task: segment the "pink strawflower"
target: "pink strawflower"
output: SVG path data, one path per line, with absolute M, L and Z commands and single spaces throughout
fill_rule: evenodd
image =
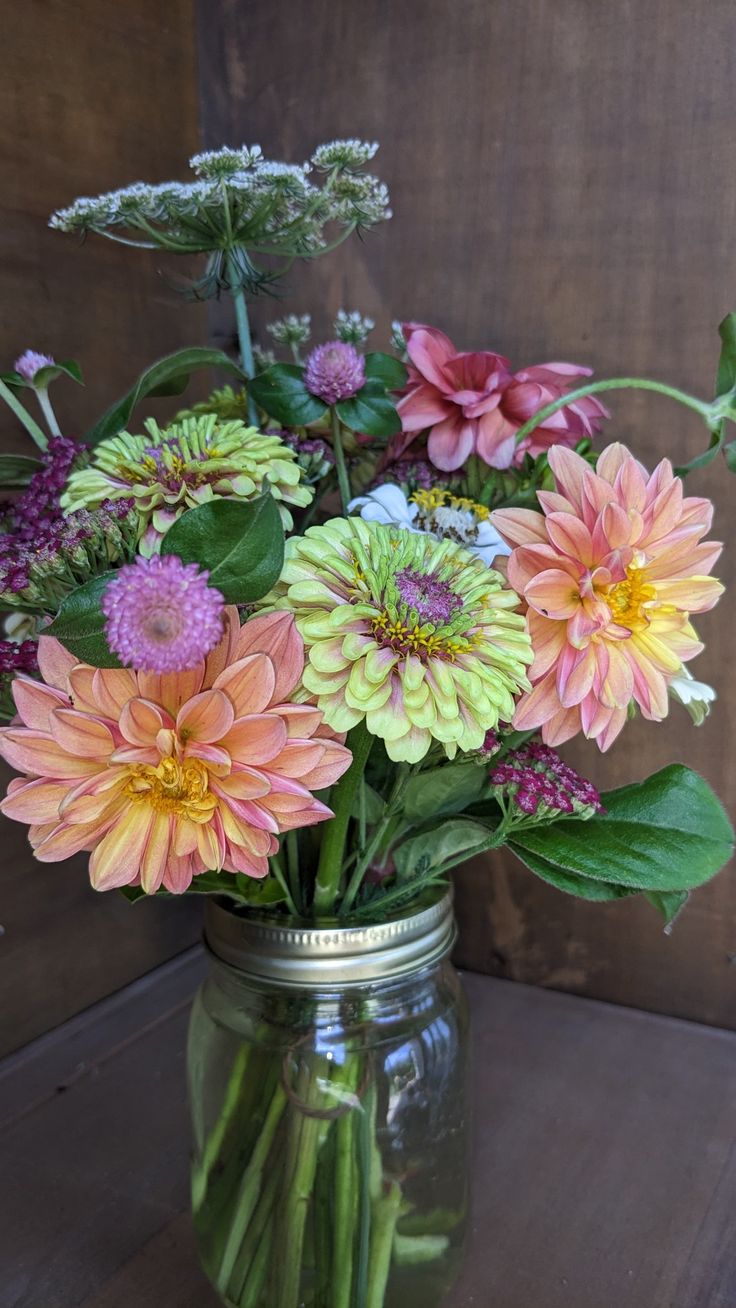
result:
M 355 396 L 365 383 L 365 365 L 363 356 L 351 344 L 337 340 L 317 347 L 307 357 L 304 375 L 304 383 L 308 391 L 330 405 Z
M 14 363 L 14 369 L 25 381 L 32 382 L 37 372 L 44 367 L 53 366 L 55 362 L 53 357 L 39 353 L 29 349 L 24 352 Z
M 452 471 L 462 466 L 471 454 L 476 453 L 492 467 L 507 468 L 513 459 L 513 446 L 509 449 L 506 434 L 499 439 L 499 425 L 494 413 L 500 402 L 502 388 L 510 378 L 508 360 L 492 352 L 460 353 L 443 331 L 421 324 L 402 324 L 409 361 L 409 377 L 407 390 L 397 405 L 404 432 L 411 436 L 429 428 L 428 453 L 431 463 L 444 471 Z
M 532 417 L 547 405 L 580 386 L 592 375 L 592 370 L 575 364 L 557 362 L 529 367 L 516 373 L 503 391 L 498 413 L 505 422 L 508 439 L 515 439 L 516 432 Z M 521 463 L 526 454 L 536 457 L 557 443 L 573 447 L 582 439 L 594 436 L 600 429 L 603 419 L 610 417 L 608 410 L 595 396 L 587 396 L 559 409 L 514 447 L 514 463 Z
M 608 412 L 595 397 L 587 397 L 561 409 L 521 443 L 517 450 L 516 433 L 531 416 L 591 375 L 590 370 L 568 363 L 551 363 L 529 367 L 512 375 L 508 360 L 493 352 L 458 353 L 449 338 L 438 329 L 420 324 L 403 324 L 410 366 L 408 386 L 397 407 L 405 436 L 393 451 L 398 458 L 417 433 L 429 429 L 428 456 L 434 465 L 445 472 L 459 469 L 473 453 L 495 468 L 505 469 L 522 460 L 527 451 L 534 457 L 554 444 L 575 445 L 584 435 L 593 435 Z
M 724 588 L 708 574 L 720 553 L 720 544 L 702 541 L 711 526 L 713 507 L 707 499 L 683 496 L 683 484 L 666 459 L 650 475 L 622 444 L 613 444 L 601 453 L 594 471 L 581 456 L 558 444 L 548 452 L 557 490 L 537 492 L 543 513 L 519 508 L 499 509 L 491 515 L 492 522 L 513 549 L 508 562 L 508 580 L 529 606 L 527 618 L 535 659 L 529 674 L 533 689 L 520 698 L 512 725 L 521 731 L 541 728 L 544 742 L 556 746 L 581 730 L 605 751 L 623 728 L 632 700 L 647 719 L 659 721 L 669 713 L 668 684 L 702 648 L 689 616 L 713 608 Z
M 82 850 L 90 852 L 90 880 L 97 890 L 140 884 L 147 894 L 162 886 L 174 893 L 184 892 L 198 874 L 211 869 L 262 878 L 268 871 L 268 857 L 277 851 L 279 833 L 330 819 L 332 812 L 312 793 L 331 786 L 348 768 L 352 754 L 323 727 L 321 712 L 310 704 L 296 703 L 304 662 L 304 647 L 291 615 L 281 611 L 251 619 L 241 628 L 236 608 L 226 610 L 223 637 L 206 658 L 187 671 L 163 673 L 97 668 L 79 663 L 54 637 L 40 636 L 38 658 L 43 683 L 18 675 L 12 687 L 19 720 L 0 731 L 0 754 L 18 771 L 0 808 L 10 818 L 30 824 L 29 839 L 41 862 L 59 862 Z
M 220 592 L 207 584 L 209 573 L 199 569 L 197 563 L 185 564 L 175 555 L 138 558 L 133 563 L 123 566 L 105 590 L 101 604 L 106 618 L 105 635 L 111 649 L 125 665 L 148 672 L 169 673 L 191 668 L 207 655 L 222 637 L 224 600 Z

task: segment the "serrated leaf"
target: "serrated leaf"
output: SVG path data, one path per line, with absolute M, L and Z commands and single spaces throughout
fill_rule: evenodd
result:
M 265 595 L 277 581 L 283 567 L 284 551 L 284 532 L 276 503 L 269 492 L 247 502 L 225 499 L 217 499 L 190 509 L 175 522 L 163 538 L 161 553 L 165 555 L 177 554 L 185 563 L 194 562 L 210 571 L 209 584 L 221 592 L 227 603 L 249 604 Z
M 487 782 L 486 768 L 470 763 L 443 764 L 436 768 L 414 775 L 410 780 L 405 791 L 404 814 L 409 822 L 419 822 L 434 816 L 460 812 L 478 799 Z
M 1 454 L 0 459 L 0 486 L 5 489 L 21 489 L 28 485 L 33 475 L 43 467 L 42 463 L 38 460 L 29 456 L 13 454 Z
M 384 384 L 378 381 L 369 380 L 354 398 L 341 401 L 335 406 L 341 422 L 353 432 L 379 437 L 389 437 L 401 430 L 401 421 L 394 404 L 388 396 Z
M 584 821 L 565 819 L 517 833 L 512 839 L 515 850 L 523 859 L 539 857 L 560 874 L 571 874 L 635 891 L 668 892 L 688 890 L 710 879 L 728 861 L 733 849 L 733 831 L 721 803 L 702 777 L 678 763 L 663 769 L 641 783 L 634 783 L 601 796 L 607 812 Z
M 105 617 L 100 606 L 102 596 L 107 585 L 116 574 L 110 571 L 88 581 L 65 597 L 53 622 L 44 630 L 44 634 L 53 636 L 80 661 L 100 668 L 120 668 L 122 664 L 110 649 L 104 636 Z
M 85 443 L 92 445 L 116 435 L 126 427 L 135 408 L 145 397 L 182 394 L 192 373 L 207 368 L 215 368 L 226 371 L 241 380 L 246 380 L 241 368 L 222 351 L 208 348 L 193 347 L 178 351 L 156 362 L 141 375 L 132 388 L 112 405 L 84 436 Z
M 388 390 L 399 390 L 405 386 L 408 378 L 408 371 L 405 365 L 394 356 L 379 352 L 373 352 L 365 355 L 364 361 L 366 379 L 379 381 Z
M 296 364 L 275 364 L 256 376 L 249 384 L 250 395 L 268 415 L 287 426 L 306 426 L 324 417 L 328 410 L 328 406 L 308 391 L 303 380 L 303 369 Z

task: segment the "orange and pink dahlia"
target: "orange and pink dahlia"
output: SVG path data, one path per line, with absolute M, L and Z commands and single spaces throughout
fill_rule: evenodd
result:
M 304 646 L 290 614 L 282 612 L 255 617 L 241 628 L 236 608 L 226 609 L 223 637 L 206 659 L 186 671 L 155 673 L 125 669 L 99 669 L 77 662 L 55 638 L 40 637 L 39 666 L 45 684 L 21 675 L 12 684 L 19 719 L 0 731 L 0 754 L 24 776 L 13 780 L 0 808 L 7 816 L 30 824 L 30 840 L 38 860 L 58 862 L 80 851 L 90 851 L 90 880 L 100 890 L 133 884 L 152 894 L 161 886 L 177 894 L 185 891 L 195 877 L 208 869 L 264 877 L 280 832 L 321 822 L 333 813 L 311 793 L 333 783 L 349 766 L 352 754 L 324 727 L 319 709 L 289 700 L 302 677 Z
M 623 728 L 632 701 L 649 720 L 662 721 L 669 709 L 668 684 L 702 648 L 689 616 L 713 608 L 723 590 L 721 583 L 707 575 L 721 552 L 720 544 L 702 541 L 712 522 L 712 506 L 707 499 L 683 496 L 683 485 L 666 459 L 650 475 L 622 444 L 612 444 L 599 457 L 595 471 L 582 457 L 559 445 L 549 452 L 557 490 L 537 493 L 543 513 L 515 508 L 497 510 L 491 520 L 513 549 L 508 566 L 508 579 L 528 604 L 528 621 L 535 657 L 529 675 L 533 687 L 518 703 L 513 725 L 523 730 L 541 727 L 545 743 L 557 745 L 581 730 L 605 751 Z

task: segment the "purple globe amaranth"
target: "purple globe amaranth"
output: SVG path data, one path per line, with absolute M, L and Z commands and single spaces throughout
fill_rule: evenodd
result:
M 124 664 L 142 671 L 164 673 L 180 671 L 193 667 L 209 653 L 222 637 L 224 600 L 220 592 L 207 584 L 209 573 L 200 569 L 196 563 L 185 564 L 175 555 L 157 556 L 149 558 L 139 557 L 132 563 L 121 568 L 105 590 L 101 604 L 106 619 L 105 634 L 110 648 Z
M 337 340 L 316 347 L 307 357 L 304 375 L 304 383 L 308 391 L 329 405 L 354 397 L 366 383 L 364 357 L 351 344 Z
M 55 361 L 53 357 L 28 349 L 14 362 L 14 370 L 27 382 L 32 382 L 37 372 L 46 367 L 54 365 Z

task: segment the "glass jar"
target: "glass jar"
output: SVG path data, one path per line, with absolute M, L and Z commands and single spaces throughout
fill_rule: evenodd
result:
M 448 958 L 456 934 L 449 893 L 434 893 L 406 915 L 375 926 L 320 926 L 255 918 L 209 900 L 205 931 L 213 966 L 193 1006 L 188 1047 L 189 1089 L 194 1138 L 192 1196 L 195 1227 L 203 1266 L 225 1305 L 243 1308 L 437 1308 L 459 1267 L 467 1209 L 466 1112 L 467 1006 L 457 975 Z

